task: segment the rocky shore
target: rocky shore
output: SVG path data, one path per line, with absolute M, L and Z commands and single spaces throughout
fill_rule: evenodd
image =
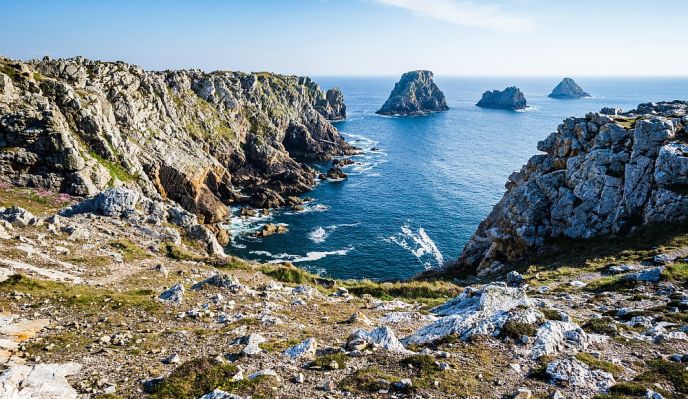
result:
M 488 91 L 484 92 L 481 99 L 476 105 L 479 107 L 512 110 L 519 110 L 527 108 L 526 98 L 519 88 L 512 86 L 513 87 L 508 87 L 502 91 L 496 90 Z
M 685 188 L 688 183 L 688 148 L 685 143 L 688 103 L 680 101 L 640 104 L 637 109 L 627 112 L 607 108 L 580 118 L 567 118 L 555 131 L 537 145 L 544 154 L 534 155 L 521 170 L 510 175 L 506 186 L 507 192 L 485 220 L 465 247 L 459 261 L 452 270 L 469 270 L 485 273 L 504 271 L 506 265 L 534 252 L 549 241 L 560 238 L 585 239 L 631 233 L 636 226 L 667 223 L 684 223 L 687 217 L 688 197 Z
M 227 203 L 248 203 L 257 207 L 298 206 L 303 200 L 292 195 L 310 189 L 316 173 L 300 161 L 334 159 L 325 179 L 341 180 L 354 148 L 345 143 L 327 120 L 345 116 L 340 92 L 323 93 L 310 79 L 259 73 L 182 71 L 148 72 L 127 64 L 77 60 L 0 61 L 0 397 L 15 399 L 107 399 L 130 398 L 171 399 L 324 398 L 350 397 L 393 398 L 682 398 L 688 396 L 688 229 L 685 224 L 688 191 L 687 102 L 644 104 L 629 112 L 608 108 L 581 118 L 569 118 L 537 148 L 543 152 L 509 178 L 506 194 L 467 245 L 459 262 L 442 272 L 405 282 L 341 281 L 310 274 L 289 264 L 259 264 L 224 255 L 228 232 L 215 222 L 225 219 Z M 267 224 L 257 235 L 284 234 L 285 225 Z M 256 216 L 256 209 L 242 208 L 241 217 Z
M 396 84 L 385 104 L 376 113 L 384 115 L 420 115 L 429 113 L 445 111 L 449 109 L 446 103 L 444 95 L 434 82 L 432 71 L 418 70 L 408 72 L 402 75 L 401 79 Z
M 198 70 L 151 72 L 123 62 L 102 62 L 80 58 L 53 60 L 49 58 L 24 62 L 0 57 L 0 181 L 19 186 L 30 186 L 77 196 L 91 196 L 111 186 L 126 186 L 155 201 L 171 200 L 198 217 L 201 224 L 215 224 L 226 219 L 228 204 L 246 203 L 259 208 L 285 206 L 285 197 L 308 191 L 315 184 L 316 172 L 302 161 L 327 160 L 336 155 L 350 155 L 359 151 L 344 141 L 327 119 L 340 119 L 346 116 L 341 91 L 334 89 L 325 93 L 309 78 L 262 73 L 218 72 L 207 73 Z
M 623 248 L 604 243 L 605 255 L 588 246 L 570 249 L 576 256 L 559 256 L 555 264 L 543 259 L 522 274 L 512 272 L 501 282 L 476 282 L 466 287 L 444 281 L 383 283 L 331 280 L 308 274 L 290 265 L 269 265 L 208 256 L 204 249 L 180 238 L 193 224 L 193 216 L 175 208 L 153 211 L 123 192 L 105 192 L 100 200 L 86 203 L 54 195 L 36 203 L 33 190 L 5 187 L 0 202 L 26 203 L 30 209 L 0 207 L 0 396 L 10 398 L 61 399 L 80 398 L 320 398 L 324 397 L 423 398 L 478 397 L 615 399 L 621 394 L 631 398 L 678 398 L 686 396 L 688 347 L 686 263 L 670 260 L 677 249 L 688 252 L 688 230 L 676 228 L 663 233 L 651 232 L 638 242 L 626 240 Z M 659 244 L 671 237 L 672 251 Z M 638 261 L 648 257 L 656 259 L 654 265 Z

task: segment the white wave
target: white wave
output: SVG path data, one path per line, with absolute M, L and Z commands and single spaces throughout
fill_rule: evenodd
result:
M 313 203 L 315 202 L 310 202 L 302 205 L 303 209 L 299 210 L 291 210 L 283 212 L 286 215 L 291 215 L 308 213 L 315 212 L 324 212 L 330 209 L 328 205 Z
M 442 266 L 444 262 L 444 257 L 434 242 L 422 227 L 414 232 L 408 224 L 401 226 L 401 232 L 389 237 L 388 240 L 398 245 L 412 254 L 428 269 Z
M 350 223 L 348 224 L 341 224 L 328 226 L 323 228 L 319 226 L 313 230 L 309 234 L 309 239 L 315 243 L 323 243 L 329 236 L 333 232 L 338 229 L 342 227 L 351 227 L 356 226 L 360 223 Z
M 315 243 L 323 243 L 326 239 L 329 234 L 325 229 L 321 227 L 317 227 L 317 228 L 310 232 L 309 235 L 309 239 Z
M 285 253 L 277 254 L 273 254 L 267 251 L 250 251 L 251 254 L 266 257 L 272 259 L 267 262 L 269 263 L 279 263 L 288 262 L 295 263 L 316 261 L 332 255 L 337 256 L 346 256 L 348 252 L 354 249 L 353 247 L 332 251 L 308 251 L 305 256 Z

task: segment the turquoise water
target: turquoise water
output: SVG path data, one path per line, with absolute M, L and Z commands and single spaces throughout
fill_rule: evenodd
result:
M 365 154 L 352 158 L 360 164 L 347 167 L 348 180 L 339 182 L 323 182 L 305 196 L 314 198 L 304 212 L 275 211 L 270 216 L 248 220 L 233 218 L 234 243 L 229 249 L 231 253 L 247 258 L 274 262 L 289 261 L 308 270 L 339 278 L 401 279 L 455 259 L 479 223 L 502 196 L 507 176 L 537 152 L 536 144 L 556 129 L 564 117 L 577 116 L 609 106 L 630 110 L 641 102 L 679 99 L 688 100 L 688 78 L 649 79 L 581 78 L 576 80 L 593 98 L 574 100 L 556 100 L 545 97 L 561 78 L 445 78 L 438 76 L 435 81 L 444 92 L 451 109 L 447 112 L 418 117 L 386 117 L 373 113 L 383 104 L 396 81 L 394 77 L 365 78 L 323 77 L 314 79 L 323 87 L 341 87 L 347 105 L 348 119 L 334 124 L 350 142 L 366 150 Z M 474 105 L 486 89 L 501 89 L 515 84 L 525 92 L 530 108 L 523 112 L 482 109 Z M 251 238 L 251 231 L 268 222 L 287 224 L 290 232 L 261 239 Z M 329 164 L 315 164 L 316 169 L 327 170 Z M 369 151 L 376 146 L 381 151 Z

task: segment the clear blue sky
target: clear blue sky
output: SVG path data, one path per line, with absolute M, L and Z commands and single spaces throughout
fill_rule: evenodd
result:
M 201 68 L 207 70 L 221 69 L 315 75 L 396 75 L 411 69 L 426 68 L 443 75 L 688 75 L 688 53 L 684 44 L 688 29 L 688 0 L 472 0 L 202 0 L 196 1 L 158 0 L 81 0 L 0 0 L 0 54 L 14 58 L 67 57 L 79 55 L 102 60 L 121 60 L 138 64 L 147 69 Z

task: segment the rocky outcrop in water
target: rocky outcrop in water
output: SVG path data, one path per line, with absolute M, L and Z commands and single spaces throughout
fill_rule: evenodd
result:
M 563 237 L 582 239 L 627 233 L 635 226 L 647 224 L 685 222 L 688 214 L 688 147 L 685 143 L 688 105 L 686 101 L 641 104 L 631 112 L 612 115 L 593 112 L 581 118 L 568 118 L 549 137 L 538 143 L 538 149 L 545 153 L 533 156 L 521 169 L 510 176 L 506 184 L 507 192 L 465 246 L 459 262 L 450 269 L 484 273 L 504 270 L 504 263 L 518 259 L 554 238 Z
M 444 96 L 442 92 L 433 81 L 433 72 L 424 70 L 418 70 L 404 73 L 400 80 L 395 86 L 385 104 L 376 113 L 384 115 L 420 115 L 435 112 L 445 111 L 449 109 Z
M 126 185 L 155 200 L 170 199 L 198 216 L 202 223 L 216 223 L 227 217 L 227 204 L 247 202 L 257 207 L 276 207 L 284 204 L 284 197 L 304 192 L 313 187 L 316 171 L 300 162 L 304 160 L 328 160 L 334 155 L 347 155 L 358 151 L 343 140 L 326 118 L 337 119 L 345 115 L 341 92 L 334 90 L 324 94 L 310 78 L 261 73 L 219 72 L 208 73 L 197 70 L 150 72 L 126 63 L 93 61 L 80 58 L 55 60 L 49 58 L 24 62 L 0 58 L 0 176 L 14 185 L 37 187 L 79 196 L 91 196 L 108 187 Z
M 553 90 L 547 97 L 562 99 L 575 99 L 579 98 L 590 97 L 590 95 L 581 88 L 573 79 L 569 78 L 564 78 Z
M 315 105 L 316 110 L 328 120 L 341 120 L 346 118 L 346 107 L 343 94 L 339 88 L 332 88 L 327 91 L 324 98 L 317 101 Z
M 480 101 L 476 105 L 480 107 L 511 110 L 518 110 L 527 108 L 526 98 L 519 88 L 512 86 L 513 87 L 508 87 L 502 91 L 496 90 L 488 91 L 484 92 Z

